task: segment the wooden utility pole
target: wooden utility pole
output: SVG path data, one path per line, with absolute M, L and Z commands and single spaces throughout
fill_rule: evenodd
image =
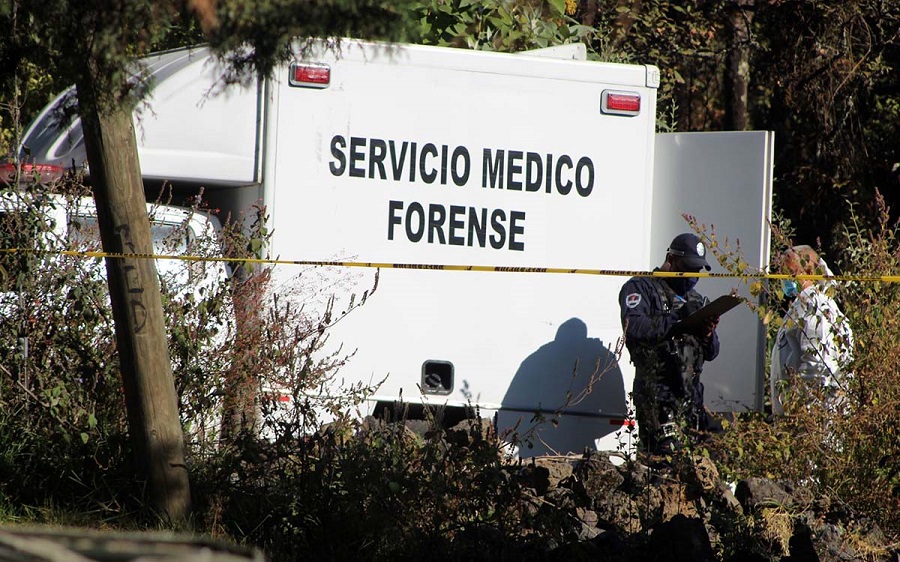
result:
M 748 98 L 750 75 L 750 52 L 751 26 L 753 15 L 754 0 L 733 0 L 730 6 L 727 23 L 728 31 L 726 35 L 727 45 L 727 56 L 724 85 L 725 95 L 725 118 L 724 129 L 729 130 L 741 131 L 747 129 L 749 124 L 748 105 Z
M 106 258 L 107 272 L 132 443 L 135 448 L 137 469 L 143 471 L 148 482 L 151 506 L 169 523 L 179 527 L 188 521 L 190 510 L 190 490 L 188 473 L 184 457 L 184 443 L 170 361 L 157 271 L 153 259 L 127 258 Z M 153 250 L 130 103 L 98 90 L 91 71 L 82 72 L 77 82 L 78 102 L 98 216 L 102 245 L 105 252 L 117 254 L 152 254 Z

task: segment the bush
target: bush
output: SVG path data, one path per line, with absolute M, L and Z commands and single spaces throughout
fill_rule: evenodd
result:
M 845 274 L 861 280 L 836 283 L 836 295 L 853 328 L 855 344 L 847 400 L 843 410 L 835 411 L 822 407 L 823 399 L 818 388 L 799 388 L 787 406 L 787 416 L 773 418 L 760 413 L 742 415 L 712 446 L 713 453 L 731 479 L 759 476 L 801 482 L 824 494 L 839 497 L 857 511 L 873 517 L 892 538 L 900 537 L 900 414 L 900 373 L 896 367 L 900 353 L 900 284 L 878 279 L 900 270 L 900 246 L 896 226 L 889 224 L 889 214 L 883 200 L 878 196 L 873 217 L 866 221 L 856 209 L 843 233 L 842 252 L 837 261 Z M 772 335 L 780 322 L 779 289 L 768 292 L 769 303 L 757 308 Z M 789 237 L 776 228 L 774 237 L 778 254 L 790 244 Z M 735 271 L 737 262 L 726 249 L 718 248 L 723 263 Z M 758 283 L 757 290 L 764 291 L 764 286 Z
M 80 197 L 90 194 L 76 179 L 52 187 L 69 195 L 52 195 L 46 185 L 28 185 L 24 191 L 3 193 L 6 203 L 0 216 L 0 255 L 0 463 L 0 491 L 12 505 L 42 505 L 48 502 L 76 511 L 100 513 L 105 517 L 118 517 L 141 504 L 143 484 L 135 481 L 111 311 L 102 259 L 83 257 L 76 252 L 100 250 L 95 221 L 70 212 Z M 157 261 L 169 339 L 169 351 L 185 433 L 187 461 L 200 477 L 214 469 L 202 466 L 207 462 L 239 462 L 260 436 L 282 444 L 317 431 L 324 416 L 331 420 L 345 420 L 370 389 L 362 387 L 340 388 L 334 377 L 348 355 L 340 353 L 322 354 L 328 326 L 364 303 L 370 291 L 338 313 L 326 296 L 323 309 L 307 308 L 301 300 L 317 293 L 291 294 L 290 284 L 272 291 L 267 270 L 240 261 L 231 262 L 239 274 L 229 278 L 220 257 L 223 251 L 241 261 L 253 255 L 266 242 L 261 212 L 255 231 L 248 236 L 233 227 L 198 237 L 188 230 L 190 216 L 183 223 L 154 228 L 156 252 L 166 254 L 186 254 L 210 259 Z M 295 453 L 279 447 L 279 455 L 290 457 Z
M 369 418 L 354 427 L 328 427 L 316 434 L 290 443 L 254 441 L 233 449 L 236 455 L 228 460 L 220 456 L 205 465 L 200 481 L 210 486 L 199 494 L 207 500 L 205 525 L 263 547 L 272 560 L 321 559 L 355 559 L 380 560 L 429 558 L 445 560 L 533 558 L 574 536 L 575 520 L 554 509 L 545 509 L 528 487 L 532 485 L 519 465 L 509 463 L 489 423 L 476 419 L 447 430 L 433 422 L 386 422 Z
M 78 258 L 43 252 L 57 246 L 60 242 L 52 216 L 56 204 L 40 190 L 22 194 L 6 194 L 8 203 L 2 217 L 3 248 L 29 248 L 28 253 L 4 253 L 0 265 L 2 321 L 0 325 L 0 485 L 4 494 L 20 502 L 39 502 L 47 496 L 63 500 L 104 488 L 98 482 L 106 474 L 120 470 L 128 459 L 121 382 L 114 353 L 111 312 L 103 306 L 107 299 L 104 280 L 96 275 L 96 268 L 83 268 Z

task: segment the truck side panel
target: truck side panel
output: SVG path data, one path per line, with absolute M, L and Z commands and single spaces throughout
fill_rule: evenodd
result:
M 646 87 L 645 67 L 549 60 L 421 47 L 397 47 L 389 54 L 353 44 L 337 58 L 326 52 L 314 60 L 331 65 L 331 84 L 324 89 L 295 88 L 282 78 L 274 88 L 268 120 L 270 134 L 264 180 L 274 231 L 273 252 L 283 259 L 445 265 L 636 270 L 647 264 L 655 89 Z M 501 424 L 529 423 L 535 409 L 567 408 L 584 428 L 574 441 L 546 423 L 546 450 L 578 450 L 618 428 L 608 421 L 625 415 L 632 376 L 629 364 L 617 362 L 611 350 L 622 333 L 616 296 L 624 278 L 540 273 L 382 269 L 378 289 L 363 307 L 335 325 L 331 340 L 357 352 L 342 374 L 349 381 L 377 382 L 387 376 L 376 398 L 478 405 L 489 410 L 502 409 Z M 375 271 L 343 270 L 330 277 L 322 268 L 306 270 L 298 266 L 277 269 L 280 284 L 301 273 L 305 283 L 316 274 L 348 291 L 368 289 Z M 605 115 L 599 110 L 604 89 L 640 94 L 642 108 L 637 116 Z M 424 398 L 420 391 L 428 375 L 447 376 L 452 364 L 452 376 Z M 593 392 L 584 393 L 596 371 Z

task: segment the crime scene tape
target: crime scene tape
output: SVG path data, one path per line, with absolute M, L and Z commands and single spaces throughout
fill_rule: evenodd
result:
M 673 272 L 663 271 L 612 270 L 608 269 L 466 265 L 398 263 L 349 261 L 298 260 L 184 255 L 125 253 L 111 253 L 99 251 L 53 250 L 41 250 L 14 248 L 0 249 L 0 254 L 19 253 L 32 253 L 61 255 L 73 257 L 96 258 L 174 260 L 197 262 L 201 261 L 244 264 L 308 266 L 391 269 L 517 273 L 572 274 L 603 276 L 672 278 L 679 277 L 757 279 L 785 280 L 789 279 L 823 281 L 854 282 L 872 282 L 895 283 L 900 282 L 900 275 L 871 275 L 863 276 L 851 275 L 789 274 L 758 272 L 750 273 Z

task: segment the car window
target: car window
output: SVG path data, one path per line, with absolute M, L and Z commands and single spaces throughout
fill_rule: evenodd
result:
M 151 237 L 155 254 L 180 254 L 186 251 L 193 237 L 191 230 L 181 223 L 153 221 L 151 225 Z M 82 248 L 100 249 L 100 234 L 97 216 L 85 214 L 77 214 L 69 217 L 68 240 L 74 246 Z

